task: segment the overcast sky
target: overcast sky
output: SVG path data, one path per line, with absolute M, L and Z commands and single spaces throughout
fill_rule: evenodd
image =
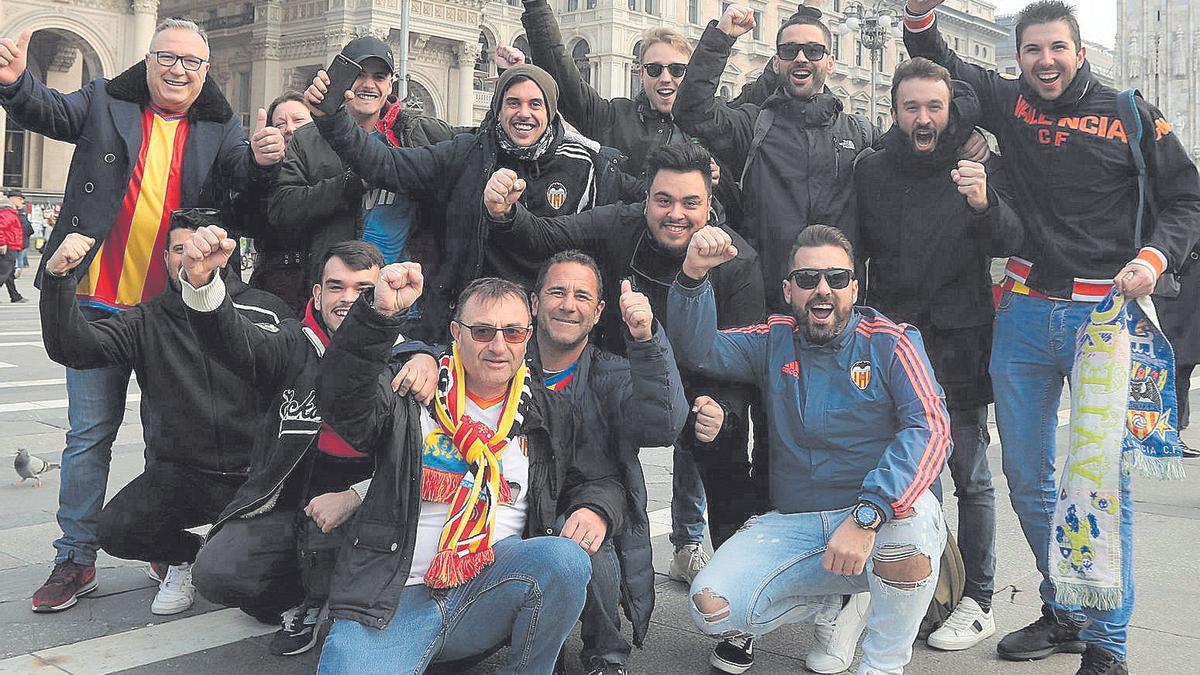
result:
M 1111 47 L 1114 45 L 1116 29 L 1116 0 L 1071 0 L 1076 7 L 1083 38 Z M 1031 0 L 989 0 L 996 5 L 998 14 L 1016 13 Z

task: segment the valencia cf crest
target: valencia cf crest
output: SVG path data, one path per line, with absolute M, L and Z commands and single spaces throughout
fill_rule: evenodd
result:
M 860 390 L 864 390 L 868 387 L 871 377 L 871 362 L 864 360 L 853 363 L 850 369 L 850 374 L 853 382 Z
M 560 182 L 554 182 L 547 188 L 546 197 L 547 202 L 553 210 L 558 210 L 562 208 L 566 201 L 567 193 L 566 187 Z
M 1130 393 L 1127 414 L 1127 428 L 1139 441 L 1143 441 L 1156 432 L 1165 432 L 1168 421 L 1167 414 L 1164 408 L 1161 394 L 1160 381 L 1165 381 L 1165 371 L 1140 365 L 1135 367 L 1130 383 Z

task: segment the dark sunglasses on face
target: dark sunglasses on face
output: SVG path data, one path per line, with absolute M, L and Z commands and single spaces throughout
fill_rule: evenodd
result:
M 834 290 L 840 290 L 846 288 L 854 277 L 854 272 L 848 269 L 840 268 L 831 268 L 821 269 L 803 268 L 794 270 L 788 274 L 787 279 L 801 289 L 808 290 L 815 289 L 819 284 L 820 280 L 823 276 L 829 287 Z
M 530 332 L 531 327 L 498 327 L 483 325 L 469 325 L 457 320 L 454 321 L 469 331 L 473 341 L 481 343 L 489 343 L 493 341 L 497 332 L 501 332 L 505 342 L 512 344 L 518 344 L 525 341 Z
M 656 63 L 643 64 L 642 68 L 649 77 L 656 78 L 660 76 L 665 67 L 672 77 L 679 78 L 684 77 L 688 64 L 674 63 L 667 65 Z
M 803 52 L 807 60 L 815 62 L 824 58 L 829 52 L 827 47 L 820 43 L 811 42 L 807 43 L 785 43 L 777 45 L 777 54 L 778 58 L 784 61 L 789 61 L 794 60 L 799 53 Z

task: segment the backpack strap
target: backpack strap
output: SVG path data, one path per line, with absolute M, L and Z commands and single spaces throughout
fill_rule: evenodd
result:
M 1135 97 L 1139 95 L 1135 89 L 1126 89 L 1118 94 L 1117 101 L 1118 113 L 1125 130 L 1128 144 L 1137 173 L 1138 197 L 1138 207 L 1135 219 L 1135 246 L 1139 251 L 1142 247 L 1142 238 L 1144 214 L 1147 202 L 1148 172 L 1141 145 L 1144 129 L 1142 118 L 1137 109 Z
M 759 109 L 759 113 L 755 120 L 753 136 L 743 165 L 743 169 L 739 177 L 738 185 L 744 189 L 745 181 L 750 166 L 758 149 L 761 145 L 773 124 L 774 110 L 764 107 Z

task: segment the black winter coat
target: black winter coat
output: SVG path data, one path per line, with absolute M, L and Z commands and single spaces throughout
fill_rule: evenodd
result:
M 920 330 L 938 381 L 944 388 L 949 409 L 972 409 L 992 402 L 992 388 L 988 370 L 994 313 L 989 270 L 991 257 L 1007 257 L 1022 243 L 1022 227 L 1006 200 L 993 187 L 999 178 L 989 166 L 989 207 L 981 214 L 970 208 L 949 175 L 957 163 L 957 148 L 969 137 L 978 118 L 978 101 L 968 85 L 955 81 L 950 124 L 932 156 L 916 156 L 908 136 L 895 126 L 881 138 L 878 151 L 860 158 L 855 170 L 858 242 L 855 250 L 859 265 L 869 269 L 863 302 L 896 322 L 912 324 Z
M 718 84 L 735 41 L 719 30 L 713 20 L 704 32 L 691 59 L 687 76 L 682 82 L 675 106 L 677 123 L 687 132 L 697 137 L 715 156 L 739 176 L 743 196 L 741 232 L 760 254 L 768 309 L 784 311 L 781 282 L 790 270 L 789 252 L 796 237 L 807 225 L 820 223 L 842 227 L 853 218 L 846 214 L 852 202 L 854 158 L 876 140 L 877 131 L 870 122 L 843 112 L 841 102 L 828 90 L 807 101 L 796 101 L 778 92 L 761 105 L 745 104 L 735 109 L 715 98 Z
M 48 357 L 70 368 L 85 369 L 120 365 L 133 367 L 142 394 L 141 413 L 148 459 L 182 464 L 209 472 L 246 475 L 250 469 L 252 440 L 268 400 L 245 382 L 246 372 L 228 366 L 207 353 L 190 330 L 181 294 L 171 289 L 135 307 L 88 323 L 75 299 L 76 280 L 45 274 L 40 302 L 41 325 Z M 231 274 L 227 285 L 232 302 L 229 311 L 245 323 L 273 327 L 290 317 L 290 312 L 279 298 L 247 286 Z
M 26 71 L 12 86 L 0 86 L 0 103 L 11 117 L 27 130 L 76 145 L 68 172 L 60 216 L 43 252 L 43 267 L 68 233 L 77 232 L 104 243 L 121 206 L 141 150 L 143 109 L 150 101 L 144 60 L 112 79 L 95 79 L 69 95 L 52 90 Z M 242 189 L 272 179 L 279 166 L 257 167 L 242 127 L 213 79 L 206 80 L 198 98 L 188 111 L 189 128 L 182 162 L 179 207 L 219 206 L 230 188 Z M 76 280 L 82 276 L 101 247 L 97 244 L 74 271 Z
M 1137 203 L 1136 172 L 1116 104 L 1118 92 L 1095 79 L 1086 60 L 1062 95 L 1055 101 L 1043 101 L 1024 81 L 962 61 L 946 44 L 935 23 L 918 34 L 905 29 L 905 46 L 912 56 L 925 56 L 949 69 L 953 77 L 968 82 L 980 97 L 981 125 L 996 135 L 1011 177 L 1014 204 L 1025 226 L 1026 236 L 1018 255 L 1033 263 L 1027 284 L 1036 291 L 1055 297 L 1070 298 L 1073 279 L 1110 279 L 1137 254 L 1134 237 Z M 1143 149 L 1158 211 L 1143 234 L 1143 244 L 1153 247 L 1167 257 L 1168 269 L 1177 269 L 1200 236 L 1200 174 L 1159 110 L 1139 98 L 1138 107 L 1144 123 Z
M 580 418 L 581 428 L 603 440 L 609 457 L 618 466 L 625 497 L 626 527 L 611 536 L 621 565 L 623 603 L 633 627 L 633 642 L 639 646 L 643 643 L 655 603 L 654 574 L 647 508 L 647 489 L 639 455 L 641 447 L 671 446 L 682 430 L 689 410 L 671 348 L 663 330 L 656 324 L 653 338 L 646 342 L 635 342 L 626 334 L 626 358 L 602 350 L 589 343 L 579 357 L 574 378 L 563 392 L 570 400 Z M 531 358 L 539 379 L 544 378 L 534 339 L 530 345 Z
M 557 136 L 554 146 L 535 162 L 510 162 L 499 153 L 493 116 L 487 116 L 476 134 L 461 134 L 435 145 L 415 148 L 389 148 L 357 127 L 343 110 L 335 114 L 315 119 L 313 124 L 354 172 L 369 184 L 396 192 L 415 194 L 444 221 L 440 243 L 444 262 L 427 281 L 423 337 L 439 338 L 445 331 L 452 306 L 467 283 L 482 276 L 498 276 L 530 286 L 544 257 L 531 256 L 527 250 L 495 236 L 484 226 L 483 189 L 494 172 L 505 165 L 529 183 L 521 202 L 545 215 L 575 212 L 573 207 L 590 191 L 587 207 L 644 197 L 644 184 L 619 170 L 620 153 L 606 147 L 597 153 L 574 141 L 566 143 L 561 123 L 556 120 Z M 562 185 L 566 196 L 557 207 L 552 204 L 546 186 Z M 573 180 L 553 179 L 557 176 L 571 176 Z
M 324 419 L 352 446 L 375 456 L 375 470 L 371 485 L 337 561 L 329 599 L 330 612 L 334 617 L 354 620 L 374 628 L 385 629 L 396 612 L 412 560 L 420 511 L 422 435 L 420 429 L 420 408 L 411 395 L 400 397 L 392 391 L 387 361 L 404 319 L 380 316 L 371 305 L 373 291 L 362 294 L 334 336 L 320 369 L 316 392 Z M 531 387 L 531 399 L 523 413 L 522 430 L 527 440 L 529 465 L 528 505 L 525 537 L 556 534 L 556 519 L 585 506 L 607 520 L 609 532 L 620 532 L 624 525 L 625 503 L 614 465 L 578 424 L 568 399 L 543 387 Z

